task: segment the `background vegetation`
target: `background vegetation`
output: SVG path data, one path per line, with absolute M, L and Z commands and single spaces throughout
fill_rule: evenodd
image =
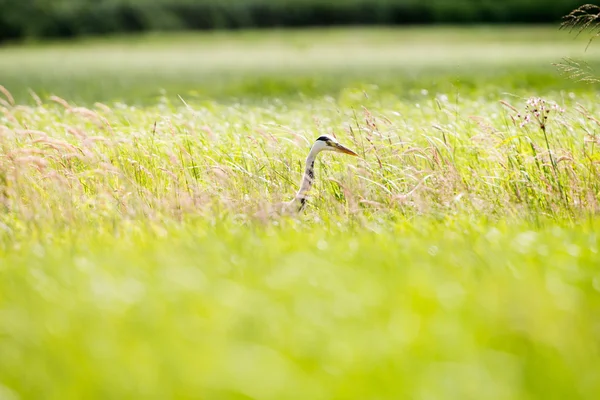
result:
M 586 51 L 587 36 L 577 37 L 553 27 L 493 27 L 477 26 L 460 28 L 440 27 L 392 29 L 326 29 L 226 32 L 144 35 L 110 39 L 81 39 L 49 45 L 6 46 L 0 49 L 0 81 L 9 90 L 18 103 L 34 103 L 30 90 L 45 98 L 54 94 L 81 105 L 117 101 L 137 105 L 153 105 L 165 98 L 179 104 L 179 94 L 187 101 L 258 102 L 273 99 L 300 101 L 327 96 L 344 99 L 365 91 L 371 96 L 393 96 L 415 102 L 422 100 L 422 90 L 454 96 L 470 92 L 494 101 L 508 92 L 526 97 L 534 93 L 589 92 L 589 85 L 567 79 L 551 64 L 561 62 L 566 57 L 576 60 L 584 59 L 592 69 L 599 65 L 594 45 Z
M 360 24 L 371 24 L 386 25 L 436 23 L 539 23 L 558 22 L 561 17 L 582 4 L 581 0 L 506 0 L 500 1 L 486 0 L 235 0 L 7 0 L 0 0 L 0 40 L 27 38 L 70 37 L 82 35 L 163 30 L 197 30 L 230 28 L 284 27 Z
M 551 63 L 582 55 L 587 42 L 551 28 L 483 28 L 479 27 L 212 33 L 83 40 L 66 43 L 3 47 L 0 51 L 0 279 L 0 399 L 162 398 L 283 399 L 413 398 L 418 399 L 596 399 L 600 389 L 600 284 L 599 263 L 600 121 L 596 87 L 563 79 Z M 358 158 L 323 153 L 317 162 L 316 182 L 307 211 L 292 217 L 269 215 L 270 204 L 291 198 L 302 174 L 304 159 L 313 140 L 326 132 L 360 153 Z M 600 60 L 592 45 L 585 58 L 593 67 Z

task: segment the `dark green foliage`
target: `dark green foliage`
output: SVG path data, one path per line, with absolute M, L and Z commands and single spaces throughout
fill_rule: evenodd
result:
M 529 23 L 558 22 L 561 17 L 582 4 L 581 0 L 370 0 L 130 0 L 0 0 L 0 40 L 28 38 L 61 37 L 154 30 L 194 30 L 281 27 L 342 25 L 381 25 L 447 23 Z

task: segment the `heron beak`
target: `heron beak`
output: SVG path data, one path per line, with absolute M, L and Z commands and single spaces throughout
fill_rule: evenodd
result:
M 358 154 L 342 145 L 338 143 L 331 143 L 331 144 L 334 148 L 335 151 L 347 154 L 354 156 L 358 156 Z

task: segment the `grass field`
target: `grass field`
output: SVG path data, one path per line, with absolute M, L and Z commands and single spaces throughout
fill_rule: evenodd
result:
M 563 57 L 581 57 L 596 66 L 599 56 L 595 45 L 586 50 L 587 36 L 576 37 L 553 27 L 492 28 L 480 27 L 463 29 L 441 28 L 409 28 L 401 30 L 364 29 L 348 30 L 275 31 L 194 35 L 150 36 L 109 39 L 88 39 L 66 44 L 0 47 L 0 79 L 11 91 L 19 103 L 32 100 L 27 89 L 32 89 L 40 95 L 54 94 L 72 101 L 88 103 L 120 100 L 130 104 L 155 104 L 164 93 L 175 98 L 177 93 L 189 100 L 249 101 L 269 96 L 298 98 L 298 94 L 310 97 L 333 95 L 355 88 L 371 88 L 373 84 L 398 97 L 405 98 L 425 88 L 432 92 L 451 92 L 458 88 L 498 96 L 503 92 L 533 87 L 550 90 L 576 90 L 578 86 L 558 76 L 552 62 L 560 62 Z
M 564 79 L 552 64 L 564 57 L 584 57 L 592 67 L 600 64 L 594 45 L 584 53 L 586 42 L 552 28 L 492 28 L 262 32 L 97 39 L 71 43 L 31 44 L 0 49 L 0 162 L 0 399 L 158 398 L 245 399 L 595 399 L 600 389 L 600 275 L 598 134 L 600 107 L 595 86 Z M 271 203 L 292 199 L 302 175 L 304 159 L 314 139 L 328 132 L 360 155 L 320 154 L 309 207 L 297 216 L 279 216 L 266 214 Z

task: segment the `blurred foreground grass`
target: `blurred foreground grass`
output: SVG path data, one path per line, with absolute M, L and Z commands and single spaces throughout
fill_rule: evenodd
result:
M 0 120 L 0 398 L 59 398 L 340 399 L 359 398 L 472 399 L 595 398 L 600 388 L 599 338 L 600 278 L 597 234 L 600 184 L 597 96 L 592 86 L 574 85 L 557 77 L 548 63 L 575 53 L 581 44 L 558 40 L 546 30 L 478 32 L 414 30 L 402 33 L 419 44 L 403 55 L 384 52 L 397 46 L 397 33 L 342 34 L 286 33 L 290 39 L 322 49 L 312 56 L 282 45 L 274 34 L 199 36 L 215 46 L 201 57 L 181 49 L 197 49 L 198 36 L 171 41 L 136 39 L 0 49 L 0 83 L 14 90 L 15 101 L 1 94 Z M 330 154 L 320 155 L 310 207 L 292 218 L 260 215 L 273 202 L 290 199 L 302 174 L 304 158 L 313 139 L 328 132 L 360 154 L 358 160 Z M 545 133 L 535 121 L 535 113 L 520 96 L 543 96 L 529 105 L 548 109 Z M 328 83 L 310 95 L 294 96 L 307 75 Z M 219 101 L 175 90 L 177 82 L 221 96 Z M 381 43 L 382 48 L 361 47 L 364 57 L 351 58 L 347 49 L 362 45 L 359 39 Z M 278 99 L 259 82 L 278 82 L 291 82 Z M 412 84 L 411 72 L 424 79 L 408 94 L 398 89 Z M 225 91 L 230 75 L 245 83 Z M 29 86 L 42 96 L 37 102 L 24 95 Z M 166 88 L 168 94 L 153 100 L 148 95 Z M 239 54 L 240 43 L 259 43 Z M 443 79 L 462 76 L 460 85 Z M 45 91 L 68 96 L 46 98 Z
M 5 392 L 17 393 L 25 398 L 116 398 L 307 399 L 389 398 L 464 399 L 596 398 L 600 382 L 597 314 L 600 310 L 600 275 L 598 271 L 598 220 L 575 227 L 552 224 L 533 230 L 530 225 L 451 217 L 444 221 L 424 219 L 386 224 L 375 232 L 366 227 L 348 228 L 350 222 L 335 216 L 326 221 L 294 223 L 249 228 L 225 222 L 212 227 L 206 221 L 153 229 L 120 228 L 115 236 L 104 234 L 102 225 L 29 240 L 3 254 L 0 281 L 2 311 L 0 315 L 0 373 Z

